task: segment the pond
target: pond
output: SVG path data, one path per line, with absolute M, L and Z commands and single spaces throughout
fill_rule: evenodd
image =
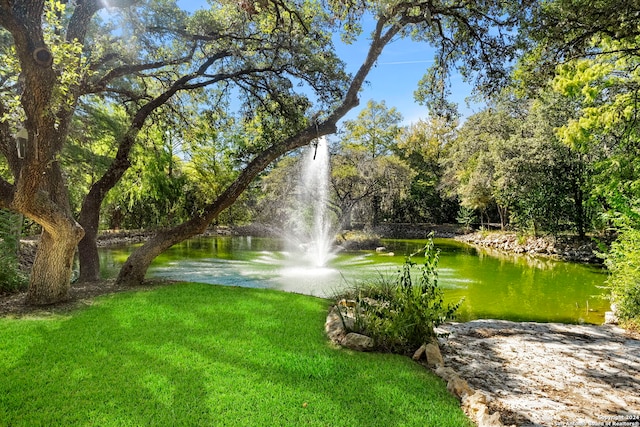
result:
M 457 316 L 460 321 L 484 318 L 526 321 L 576 323 L 602 323 L 609 304 L 605 287 L 606 272 L 596 267 L 518 255 L 508 256 L 477 249 L 451 239 L 436 239 L 435 244 L 440 251 L 439 282 L 445 291 L 446 300 L 452 302 L 465 298 Z M 325 267 L 316 267 L 304 261 L 302 255 L 285 251 L 283 242 L 277 239 L 248 237 L 210 237 L 193 239 L 175 246 L 157 258 L 149 269 L 147 277 L 171 279 L 234 286 L 269 288 L 324 297 L 331 296 L 340 289 L 362 280 L 378 280 L 381 276 L 394 280 L 407 255 L 424 247 L 426 240 L 383 240 L 386 252 L 366 251 L 338 252 Z M 133 248 L 101 250 L 103 276 L 113 276 Z M 413 259 L 418 265 L 422 259 L 418 256 Z

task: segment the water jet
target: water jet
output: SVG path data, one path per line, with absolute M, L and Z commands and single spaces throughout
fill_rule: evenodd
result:
M 297 191 L 297 205 L 293 212 L 291 220 L 291 231 L 293 235 L 288 237 L 290 242 L 294 242 L 296 247 L 292 248 L 293 255 L 298 260 L 302 259 L 304 264 L 311 267 L 325 267 L 330 259 L 336 254 L 333 245 L 335 233 L 329 205 L 330 158 L 326 137 L 320 137 L 310 146 L 303 157 Z M 298 256 L 300 251 L 304 252 L 302 258 Z

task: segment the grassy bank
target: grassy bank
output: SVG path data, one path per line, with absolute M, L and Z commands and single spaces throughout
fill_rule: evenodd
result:
M 327 342 L 323 329 L 327 306 L 327 300 L 272 291 L 191 284 L 181 284 L 148 291 L 129 292 L 98 298 L 92 306 L 63 315 L 0 320 L 0 426 L 23 426 L 91 425 L 102 426 L 210 426 L 225 425 L 254 426 L 291 425 L 392 426 L 396 425 L 461 426 L 470 425 L 453 397 L 447 393 L 443 383 L 423 368 L 400 356 L 358 353 L 332 348 Z

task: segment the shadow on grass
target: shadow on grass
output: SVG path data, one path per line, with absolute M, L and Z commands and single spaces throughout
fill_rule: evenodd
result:
M 128 293 L 99 298 L 94 306 L 62 317 L 38 319 L 0 320 L 0 425 L 24 426 L 51 425 L 305 425 L 381 426 L 400 425 L 464 426 L 469 424 L 452 396 L 448 394 L 442 382 L 406 358 L 390 355 L 356 353 L 332 348 L 327 342 L 323 330 L 328 301 L 320 299 L 271 291 L 190 284 L 172 286 L 145 292 Z

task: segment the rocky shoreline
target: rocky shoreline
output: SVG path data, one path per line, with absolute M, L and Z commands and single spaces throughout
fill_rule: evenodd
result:
M 591 239 L 579 239 L 575 237 L 561 237 L 545 236 L 541 237 L 527 236 L 520 236 L 513 232 L 476 232 L 457 236 L 456 240 L 476 246 L 498 250 L 504 252 L 525 255 L 549 257 L 565 261 L 594 264 L 602 264 L 602 258 L 597 255 L 601 251 L 598 241 Z

